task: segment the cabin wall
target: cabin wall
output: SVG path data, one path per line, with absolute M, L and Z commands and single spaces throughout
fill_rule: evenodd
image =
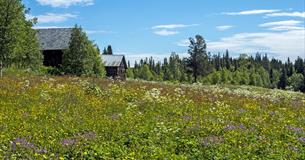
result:
M 109 77 L 115 78 L 118 79 L 125 80 L 126 78 L 126 70 L 124 65 L 119 66 L 121 67 L 105 67 L 106 72 L 106 76 Z
M 118 77 L 120 77 L 120 79 L 125 80 L 126 78 L 126 71 L 124 63 L 122 62 L 118 69 Z
M 58 67 L 62 64 L 62 60 L 63 52 L 62 50 L 46 50 L 41 52 L 43 52 L 43 54 L 44 58 L 43 63 L 45 66 Z
M 117 77 L 118 73 L 117 75 L 117 69 L 118 71 L 117 67 L 105 67 L 106 72 L 106 76 L 109 77 L 113 77 L 113 78 Z

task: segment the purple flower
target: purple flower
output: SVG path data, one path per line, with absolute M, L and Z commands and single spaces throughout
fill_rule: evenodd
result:
M 228 125 L 224 128 L 227 130 L 233 130 L 237 129 L 246 130 L 247 128 L 242 124 L 238 126 L 232 125 Z
M 183 116 L 182 115 L 182 119 L 186 121 L 188 121 L 192 120 L 192 117 L 187 115 Z
M 29 142 L 24 138 L 19 138 L 15 139 L 15 140 L 11 142 L 12 150 L 16 150 L 17 149 L 17 145 L 18 146 L 28 149 L 36 149 L 35 145 L 34 144 Z
M 246 128 L 242 123 L 239 127 L 239 129 L 246 130 Z
M 62 145 L 65 146 L 71 146 L 76 144 L 78 142 L 74 139 L 63 139 L 61 142 Z
M 244 109 L 240 109 L 239 112 L 241 113 L 243 113 L 248 112 Z
M 47 149 L 45 148 L 41 149 L 36 149 L 36 151 L 35 152 L 39 154 L 46 154 L 47 153 Z
M 287 127 L 286 125 L 286 129 L 292 131 L 296 133 L 302 133 L 303 131 L 303 129 L 301 128 L 296 127 L 288 125 Z
M 228 125 L 224 128 L 227 130 L 235 130 L 236 128 L 236 126 L 232 125 Z
M 305 143 L 305 137 L 302 137 L 298 139 L 299 141 Z
M 81 135 L 81 137 L 85 138 L 83 139 L 91 140 L 96 138 L 96 134 L 93 132 L 87 132 Z
M 207 137 L 206 137 L 202 139 L 199 140 L 202 145 L 205 146 L 209 146 L 215 144 L 220 144 L 224 142 L 224 138 L 223 137 L 215 136 L 209 136 Z

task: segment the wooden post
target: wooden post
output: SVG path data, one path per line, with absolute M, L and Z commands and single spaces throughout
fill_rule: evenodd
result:
M 0 61 L 0 76 L 2 79 L 3 75 L 3 63 L 4 62 Z

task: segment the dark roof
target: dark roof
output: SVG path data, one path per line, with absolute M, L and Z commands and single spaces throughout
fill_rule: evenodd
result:
M 37 31 L 37 35 L 40 45 L 40 49 L 43 50 L 60 50 L 67 49 L 69 46 L 69 44 L 72 32 L 72 28 L 49 28 L 47 29 L 36 29 Z
M 123 62 L 125 66 L 126 69 L 127 67 L 125 57 L 124 55 L 102 55 L 102 57 L 105 67 L 119 67 L 121 64 Z

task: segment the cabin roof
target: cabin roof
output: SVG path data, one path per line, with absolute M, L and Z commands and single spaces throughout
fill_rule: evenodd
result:
M 125 57 L 124 55 L 102 55 L 102 57 L 105 67 L 119 67 L 121 64 L 123 62 L 125 66 L 126 69 L 127 67 Z
M 36 29 L 37 33 L 37 35 L 40 45 L 40 49 L 43 50 L 61 50 L 68 49 L 71 36 L 72 32 L 72 28 L 49 28 L 45 29 Z

